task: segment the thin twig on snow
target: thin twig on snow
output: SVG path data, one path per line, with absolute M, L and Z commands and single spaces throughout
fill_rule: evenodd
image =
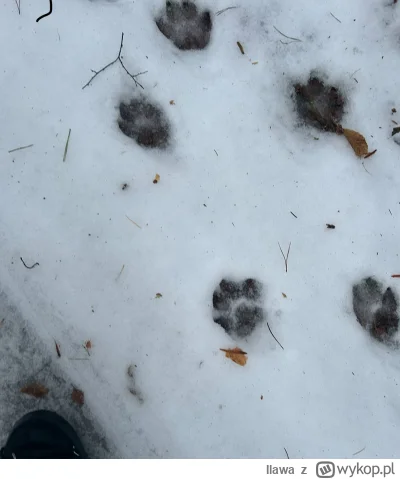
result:
M 39 263 L 37 262 L 35 263 L 31 266 L 27 266 L 27 265 L 24 261 L 22 257 L 20 257 L 20 259 L 24 266 L 28 269 L 32 269 L 36 267 L 37 266 L 39 266 Z
M 20 6 L 21 0 L 15 0 L 16 5 L 18 10 L 19 15 L 21 15 L 21 10 Z
M 284 350 L 283 346 L 281 344 L 277 339 L 274 334 L 273 334 L 268 322 L 267 321 L 267 326 L 272 336 L 282 349 L 283 350 Z
M 34 146 L 35 145 L 31 144 L 30 145 L 19 147 L 8 151 L 8 153 L 13 153 L 13 152 L 29 148 Z
M 286 449 L 285 447 L 284 449 L 288 460 L 289 458 L 290 460 L 290 458 Z
M 283 257 L 284 258 L 286 274 L 288 271 L 288 258 L 290 253 L 291 243 L 290 241 L 286 256 L 284 255 L 283 251 L 279 242 L 278 243 L 279 247 Z
M 118 275 L 115 280 L 117 282 L 122 274 L 123 271 L 125 267 L 125 265 L 124 263 Z
M 69 142 L 71 133 L 71 129 L 69 129 L 68 137 L 66 143 L 64 152 L 63 161 L 64 162 L 66 161 L 66 157 L 67 155 Z
M 293 41 L 294 42 L 302 42 L 302 40 L 300 39 L 291 37 L 286 35 L 279 30 L 274 26 L 272 27 L 280 34 L 284 37 L 288 39 Z
M 225 12 L 229 10 L 238 8 L 238 6 L 231 6 L 216 12 L 216 16 L 218 16 Z
M 121 56 L 122 49 L 123 47 L 124 33 L 122 32 L 120 47 L 119 52 L 117 58 L 113 61 L 111 62 L 100 70 L 99 71 L 91 70 L 94 74 L 90 80 L 81 88 L 84 89 L 91 84 L 95 77 L 104 71 L 109 67 L 113 65 L 117 62 L 119 62 L 127 74 L 132 78 L 135 83 L 135 85 L 141 87 L 143 90 L 144 88 L 136 79 L 137 76 L 147 73 L 147 71 L 141 72 L 135 75 L 133 75 L 128 71 L 123 62 Z
M 343 23 L 334 15 L 332 15 L 334 14 L 330 12 L 330 15 L 340 23 Z
M 366 446 L 364 447 L 360 450 L 354 453 L 353 456 L 355 456 L 361 453 L 362 452 L 366 449 Z
M 141 229 L 141 226 L 139 225 L 126 215 L 126 218 L 132 223 L 140 229 Z

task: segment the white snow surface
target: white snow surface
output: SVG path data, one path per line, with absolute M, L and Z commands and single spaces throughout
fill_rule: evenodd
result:
M 398 290 L 399 257 L 400 209 L 400 149 L 390 135 L 400 110 L 400 6 L 389 5 L 392 0 L 248 0 L 236 4 L 221 0 L 196 2 L 213 12 L 213 31 L 209 47 L 202 51 L 180 51 L 158 31 L 153 19 L 163 6 L 162 0 L 54 0 L 53 15 L 35 22 L 48 8 L 48 0 L 21 0 L 21 16 L 12 0 L 0 0 L 0 52 L 2 107 L 0 111 L 0 280 L 2 288 L 53 351 L 55 338 L 63 351 L 59 363 L 85 395 L 87 405 L 96 414 L 123 457 L 230 458 L 285 458 L 285 447 L 291 458 L 351 457 L 365 447 L 357 457 L 397 458 L 400 426 L 399 387 L 399 352 L 376 342 L 358 325 L 352 309 L 351 285 L 370 274 Z M 300 125 L 291 96 L 294 82 L 307 80 L 312 70 L 343 90 L 348 100 L 343 125 L 363 133 L 375 155 L 363 161 L 357 158 L 344 138 Z M 265 323 L 247 339 L 234 341 L 212 319 L 212 292 L 224 276 L 239 280 L 253 276 L 264 284 L 268 324 L 284 349 L 275 342 Z M 119 101 L 141 93 L 162 108 L 173 126 L 173 142 L 167 151 L 145 150 L 120 132 L 117 123 Z M 138 78 L 145 89 L 140 90 L 117 63 L 81 90 L 92 74 L 116 58 L 124 31 L 123 61 L 131 73 L 148 72 Z M 245 368 L 227 359 L 219 349 L 237 346 L 249 353 Z M 135 364 L 135 382 L 143 402 L 129 392 L 128 365 Z M 93 344 L 89 361 L 70 360 L 87 356 L 81 345 L 89 338 Z M 291 242 L 287 274 L 278 241 L 285 252 Z M 62 160 L 69 129 L 71 134 L 66 162 Z M 275 28 L 302 41 L 294 42 L 280 35 Z M 40 263 L 30 271 L 21 264 L 20 257 L 28 264 Z M 239 6 L 216 16 L 217 11 L 233 5 Z M 30 148 L 9 153 L 11 149 L 31 144 Z M 336 224 L 336 230 L 327 230 L 326 223 Z M 243 44 L 243 56 L 236 42 Z

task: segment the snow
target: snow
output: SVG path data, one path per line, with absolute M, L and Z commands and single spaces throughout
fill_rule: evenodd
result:
M 222 0 L 196 2 L 214 13 L 210 46 L 203 51 L 180 51 L 159 32 L 153 20 L 163 6 L 162 0 L 128 1 L 55 0 L 53 15 L 35 22 L 48 8 L 48 0 L 22 0 L 20 16 L 13 1 L 2 0 L 0 22 L 2 93 L 0 148 L 0 288 L 41 338 L 72 382 L 85 392 L 86 404 L 123 457 L 285 458 L 285 447 L 291 458 L 348 457 L 365 447 L 357 457 L 395 458 L 398 453 L 397 443 L 399 423 L 399 352 L 372 340 L 356 321 L 352 308 L 351 285 L 370 274 L 399 291 L 392 273 L 399 273 L 400 149 L 391 136 L 398 98 L 399 8 L 386 0 L 273 1 L 249 0 L 217 16 L 216 12 L 231 5 Z M 375 155 L 363 162 L 357 159 L 344 138 L 300 125 L 291 96 L 293 82 L 306 81 L 312 70 L 342 89 L 348 101 L 343 125 L 363 133 Z M 285 350 L 274 341 L 265 323 L 247 339 L 234 341 L 212 319 L 212 293 L 222 278 L 257 278 L 266 288 L 264 305 L 269 325 Z M 118 102 L 141 93 L 163 110 L 171 123 L 173 142 L 166 151 L 144 149 L 118 131 Z M 88 88 L 81 90 L 93 73 L 115 59 L 124 32 L 123 62 L 131 73 L 148 72 L 138 78 L 145 90 L 136 87 L 118 63 L 98 76 Z M 237 346 L 248 352 L 248 364 L 243 368 L 226 359 L 219 349 Z M 89 361 L 69 360 L 86 354 L 81 345 L 89 338 L 93 345 Z M 135 384 L 140 397 L 130 394 L 129 364 L 135 365 Z M 285 252 L 291 242 L 287 274 L 278 241 Z M 61 345 L 63 356 L 58 360 L 54 351 L 54 337 Z M 69 129 L 71 134 L 66 162 L 62 160 Z M 273 28 L 302 41 L 292 43 Z M 39 263 L 33 270 L 24 269 L 20 257 L 28 264 Z M 14 148 L 31 144 L 30 148 L 9 153 Z M 326 223 L 334 223 L 336 230 L 326 230 Z M 246 55 L 236 47 L 240 40 Z

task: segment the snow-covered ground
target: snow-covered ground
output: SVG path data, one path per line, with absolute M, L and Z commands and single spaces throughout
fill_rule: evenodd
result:
M 30 325 L 21 318 L 20 314 L 9 302 L 3 291 L 0 295 L 0 316 L 2 323 L 0 334 L 0 376 L 2 380 L 0 391 L 0 444 L 4 446 L 9 433 L 16 421 L 31 410 L 42 408 L 55 411 L 67 419 L 73 426 L 81 438 L 90 457 L 97 458 L 118 457 L 118 454 L 106 438 L 106 434 L 101 428 L 87 406 L 81 407 L 71 401 L 71 392 L 74 386 L 53 358 L 53 350 L 49 350 L 35 334 Z M 39 399 L 20 393 L 21 388 L 34 383 L 44 385 L 49 391 L 46 397 Z
M 291 458 L 348 457 L 365 448 L 357 457 L 397 457 L 400 422 L 399 394 L 400 352 L 373 340 L 357 323 L 352 307 L 352 285 L 369 274 L 397 290 L 400 285 L 390 275 L 400 272 L 398 252 L 400 227 L 400 147 L 391 138 L 392 120 L 400 122 L 400 7 L 389 0 L 249 0 L 231 5 L 227 0 L 197 1 L 198 6 L 211 9 L 213 25 L 209 47 L 201 51 L 181 51 L 159 32 L 154 21 L 163 5 L 163 0 L 54 0 L 53 14 L 36 23 L 36 18 L 48 11 L 48 0 L 21 0 L 20 16 L 13 0 L 1 0 L 0 31 L 1 96 L 0 125 L 0 281 L 6 296 L 31 325 L 70 380 L 85 392 L 85 401 L 123 457 L 186 457 L 285 458 L 285 447 Z M 312 70 L 342 90 L 348 100 L 342 125 L 363 133 L 375 155 L 365 160 L 358 160 L 344 138 L 300 125 L 292 97 L 294 83 L 307 81 Z M 234 341 L 212 318 L 212 294 L 224 277 L 236 279 L 257 278 L 265 287 L 264 305 L 269 326 L 284 349 L 272 338 L 265 321 L 249 338 Z M 143 149 L 118 129 L 119 101 L 141 94 L 161 108 L 172 126 L 172 142 L 166 151 Z M 92 74 L 116 58 L 124 31 L 123 62 L 131 73 L 148 72 L 137 78 L 145 89 L 140 90 L 117 62 L 82 90 Z M 237 346 L 249 353 L 245 368 L 225 358 L 220 349 Z M 287 274 L 278 241 L 285 253 L 291 242 Z M 68 129 L 72 129 L 65 163 L 63 159 Z M 62 356 L 57 358 L 53 339 L 60 343 Z M 81 345 L 91 340 L 90 358 Z M 127 374 L 128 365 L 134 365 L 134 382 Z M 39 263 L 34 269 L 26 270 L 19 257 L 29 265 Z M 238 6 L 216 16 L 217 10 Z M 28 148 L 9 153 L 12 149 L 33 144 Z M 300 41 L 289 40 L 277 31 Z

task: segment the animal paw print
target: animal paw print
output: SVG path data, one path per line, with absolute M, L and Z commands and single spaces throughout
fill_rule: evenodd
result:
M 196 5 L 189 1 L 183 1 L 181 2 L 167 0 L 165 10 L 156 21 L 157 26 L 161 32 L 166 37 L 174 43 L 176 47 L 182 50 L 200 50 L 206 48 L 209 43 L 211 35 L 212 25 L 211 15 L 209 11 L 204 11 L 200 13 Z
M 121 102 L 119 107 L 120 113 L 120 117 L 118 123 L 120 130 L 127 136 L 135 140 L 141 146 L 149 148 L 157 148 L 162 149 L 168 146 L 170 138 L 170 126 L 168 121 L 161 109 L 152 104 L 144 98 L 136 98 L 127 103 Z
M 316 77 L 311 76 L 306 84 L 294 84 L 296 106 L 299 115 L 304 122 L 309 125 L 321 130 L 333 132 L 337 132 L 338 124 L 343 117 L 344 111 L 345 101 L 343 96 L 336 87 L 329 85 L 325 85 L 323 81 Z
M 255 329 L 265 318 L 265 313 L 261 305 L 263 288 L 261 283 L 254 279 L 247 279 L 241 282 L 237 282 L 225 279 L 223 279 L 213 293 L 213 316 L 214 322 L 220 325 L 228 334 L 237 336 L 242 338 L 250 335 Z
M 389 286 L 385 291 L 382 284 L 372 277 L 368 277 L 353 286 L 353 309 L 359 323 L 376 339 L 383 342 L 388 342 L 398 330 L 399 318 L 397 311 L 398 305 L 395 295 Z

